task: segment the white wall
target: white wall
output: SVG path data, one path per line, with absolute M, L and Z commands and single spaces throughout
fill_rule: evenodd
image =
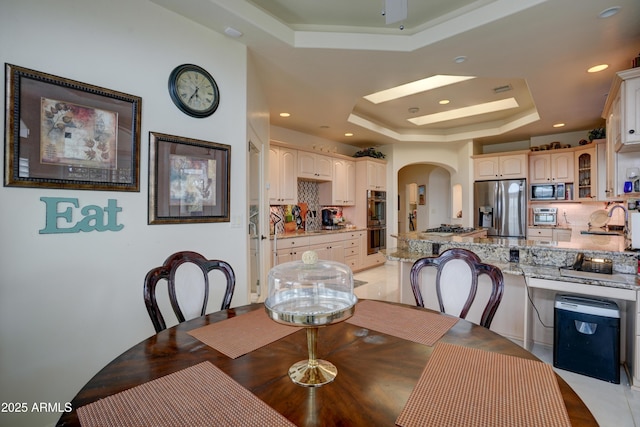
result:
M 236 271 L 238 287 L 232 305 L 246 304 L 247 258 L 246 221 L 247 59 L 246 48 L 237 42 L 195 24 L 145 0 L 59 0 L 52 2 L 33 0 L 3 0 L 0 4 L 0 62 L 6 62 L 142 97 L 141 168 L 140 193 L 62 190 L 0 187 L 0 236 L 2 248 L 0 260 L 0 394 L 2 402 L 68 402 L 99 369 L 128 348 L 154 333 L 143 302 L 142 289 L 144 274 L 174 251 L 192 249 L 209 257 L 227 259 Z M 229 224 L 147 225 L 148 135 L 150 131 L 161 132 L 231 145 L 231 217 L 240 225 L 235 229 Z M 108 199 L 115 199 L 122 209 L 117 222 L 125 226 L 120 232 L 39 235 L 38 231 L 44 227 L 45 212 L 41 196 L 77 197 L 81 205 L 94 204 L 105 206 Z M 195 119 L 182 114 L 171 102 L 167 89 L 167 80 L 172 68 L 183 63 L 195 63 L 204 67 L 216 78 L 221 94 L 220 108 L 208 119 Z M 42 426 L 54 424 L 60 414 L 0 414 L 0 426 Z

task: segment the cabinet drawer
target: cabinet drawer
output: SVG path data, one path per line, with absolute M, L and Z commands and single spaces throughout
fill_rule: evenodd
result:
M 345 248 L 356 247 L 358 247 L 360 243 L 359 239 L 349 239 L 344 242 L 345 246 Z
M 338 241 L 342 241 L 342 238 L 339 233 L 330 233 L 326 234 L 314 235 L 309 238 L 309 245 L 315 245 L 331 243 Z
M 355 269 L 359 267 L 358 262 L 358 258 L 355 256 L 349 256 L 345 257 L 345 264 L 351 268 L 351 269 Z
M 359 248 L 355 247 L 345 247 L 344 251 L 345 253 L 345 257 L 354 256 L 355 256 L 359 254 Z
M 309 237 L 297 237 L 295 238 L 277 239 L 276 246 L 276 250 L 298 247 L 309 246 Z
M 344 233 L 345 239 L 346 240 L 354 239 L 356 240 L 360 239 L 360 237 L 365 233 L 362 231 L 356 231 L 354 232 L 348 232 Z
M 550 228 L 529 228 L 528 231 L 528 236 L 539 237 L 543 237 L 552 238 L 553 232 L 554 231 Z

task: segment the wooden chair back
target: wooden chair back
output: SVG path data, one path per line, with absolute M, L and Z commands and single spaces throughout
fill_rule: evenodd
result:
M 480 319 L 479 325 L 489 328 L 499 305 L 504 291 L 504 279 L 501 270 L 493 265 L 482 263 L 479 257 L 474 252 L 461 248 L 452 248 L 443 252 L 438 256 L 420 258 L 414 263 L 410 271 L 410 280 L 417 306 L 424 307 L 424 302 L 422 294 L 420 281 L 422 269 L 426 267 L 436 267 L 436 274 L 435 285 L 440 312 L 446 313 L 445 308 L 447 301 L 460 308 L 457 316 L 462 318 L 466 317 L 476 297 L 478 286 L 478 277 L 483 274 L 490 278 L 492 286 L 490 295 Z M 448 288 L 456 287 L 457 289 L 466 288 L 465 295 L 461 301 L 459 294 L 455 297 L 458 301 L 453 301 L 451 297 L 447 297 Z M 451 273 L 447 275 L 448 287 L 442 283 L 447 267 L 457 266 L 454 271 L 455 277 Z M 467 270 L 456 268 L 461 264 L 457 263 L 449 264 L 454 261 L 463 261 L 468 268 Z
M 195 266 L 200 271 L 197 275 L 202 286 L 197 296 L 200 299 L 196 303 L 199 308 L 199 315 L 204 316 L 209 296 L 209 271 L 218 270 L 225 276 L 226 282 L 220 310 L 229 309 L 235 286 L 235 274 L 232 268 L 227 262 L 219 260 L 209 260 L 197 252 L 187 251 L 181 251 L 170 255 L 161 266 L 154 268 L 147 273 L 144 282 L 144 299 L 146 307 L 156 332 L 166 329 L 165 319 L 161 313 L 156 296 L 157 283 L 166 279 L 170 302 L 179 323 L 186 321 L 183 310 L 180 305 L 181 296 L 179 289 L 182 284 L 178 285 L 177 273 L 180 267 Z

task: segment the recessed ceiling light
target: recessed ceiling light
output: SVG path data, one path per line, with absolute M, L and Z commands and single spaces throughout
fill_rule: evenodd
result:
M 458 64 L 465 62 L 467 59 L 467 57 L 465 56 L 458 56 L 454 58 L 454 62 Z
M 612 16 L 616 14 L 620 11 L 621 7 L 619 6 L 616 6 L 605 9 L 597 15 L 601 18 L 607 18 Z
M 348 132 L 344 134 L 346 137 L 350 137 L 354 135 L 353 133 L 349 132 Z
M 321 125 L 320 128 L 323 129 L 328 129 L 331 128 L 327 125 Z
M 553 125 L 554 128 L 558 128 L 566 126 L 565 125 L 565 123 L 557 123 Z
M 509 98 L 501 100 L 485 103 L 438 113 L 423 116 L 409 119 L 408 121 L 417 125 L 423 125 L 442 122 L 461 118 L 474 116 L 518 107 L 519 106 L 515 98 Z
M 430 77 L 419 80 L 381 91 L 365 96 L 364 98 L 375 104 L 381 103 L 426 91 L 475 78 L 474 76 L 435 75 Z
M 283 113 L 278 114 L 281 116 L 279 117 L 290 117 L 290 113 L 283 112 Z
M 410 107 L 408 110 L 409 113 L 414 114 L 418 112 L 419 110 L 419 108 L 417 107 Z
M 608 64 L 599 64 L 588 69 L 587 72 L 592 73 L 594 73 L 602 71 L 608 68 Z
M 441 105 L 445 105 L 450 103 L 450 100 L 446 99 L 442 99 L 444 100 L 440 100 L 439 103 Z

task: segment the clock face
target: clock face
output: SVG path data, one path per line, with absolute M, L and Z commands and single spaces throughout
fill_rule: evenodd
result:
M 210 116 L 217 109 L 219 102 L 219 93 L 217 85 L 215 81 L 211 75 L 203 69 L 194 65 L 186 64 L 175 68 L 171 74 L 169 80 L 169 91 L 173 101 L 179 109 L 189 115 L 200 118 Z

